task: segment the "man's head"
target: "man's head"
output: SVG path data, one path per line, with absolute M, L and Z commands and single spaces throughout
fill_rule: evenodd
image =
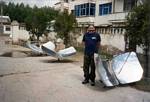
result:
M 95 32 L 95 27 L 92 25 L 90 25 L 87 30 L 89 32 Z

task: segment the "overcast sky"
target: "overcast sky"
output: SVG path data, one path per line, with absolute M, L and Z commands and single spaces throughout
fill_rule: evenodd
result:
M 37 7 L 47 6 L 51 6 L 51 7 L 60 0 L 0 0 L 1 1 L 5 1 L 7 4 L 8 2 L 21 3 L 28 4 L 33 7 L 35 5 L 39 6 Z

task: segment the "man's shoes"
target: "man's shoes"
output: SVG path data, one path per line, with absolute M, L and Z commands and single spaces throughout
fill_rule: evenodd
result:
M 84 80 L 82 83 L 82 84 L 86 84 L 90 82 L 88 80 Z
M 91 86 L 95 86 L 95 82 L 93 81 L 91 81 Z

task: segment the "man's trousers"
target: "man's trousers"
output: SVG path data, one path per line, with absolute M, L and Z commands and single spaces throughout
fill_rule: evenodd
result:
M 85 80 L 89 80 L 89 79 L 94 82 L 95 80 L 96 75 L 95 74 L 95 66 L 94 59 L 94 55 L 84 55 L 84 64 L 83 68 Z

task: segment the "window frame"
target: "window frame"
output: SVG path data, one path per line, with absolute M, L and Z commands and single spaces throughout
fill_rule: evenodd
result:
M 107 15 L 112 13 L 112 2 L 108 3 L 102 4 L 99 5 L 99 14 L 100 16 Z
M 11 27 L 10 26 L 6 26 L 5 29 L 5 31 L 11 31 Z
M 83 3 L 85 4 L 75 5 L 75 15 L 76 17 L 89 16 L 95 16 L 95 12 L 96 4 L 94 3 Z

